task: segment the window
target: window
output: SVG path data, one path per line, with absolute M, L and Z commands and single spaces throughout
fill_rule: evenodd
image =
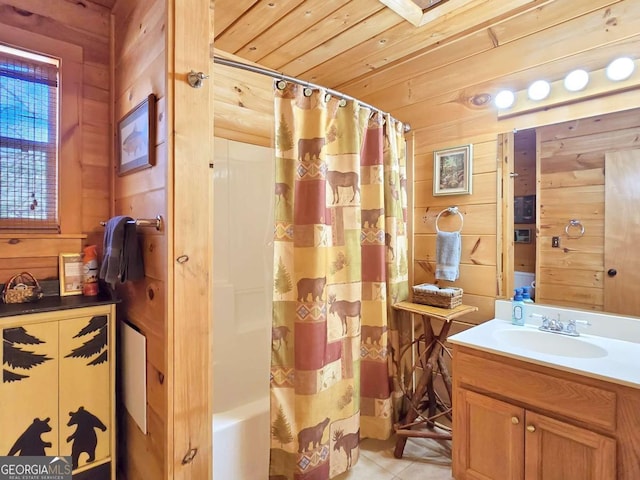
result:
M 59 60 L 19 50 L 0 44 L 0 229 L 58 230 L 58 155 Z

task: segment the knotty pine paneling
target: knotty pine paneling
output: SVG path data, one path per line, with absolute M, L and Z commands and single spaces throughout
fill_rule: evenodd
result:
M 0 40 L 15 46 L 62 56 L 62 100 L 60 178 L 60 201 L 61 237 L 21 234 L 22 246 L 37 242 L 38 246 L 21 252 L 9 261 L 3 259 L 2 276 L 12 270 L 31 269 L 37 278 L 57 278 L 57 254 L 65 252 L 80 252 L 85 244 L 97 244 L 101 251 L 103 230 L 98 222 L 107 218 L 110 202 L 110 186 L 107 168 L 110 162 L 111 128 L 109 70 L 110 11 L 103 6 L 89 1 L 81 3 L 56 0 L 45 2 L 34 0 L 0 0 Z M 48 251 L 46 265 L 38 255 L 43 249 Z M 78 236 L 75 240 L 65 239 L 65 234 Z M 2 258 L 11 251 L 3 249 Z
M 165 0 L 117 0 L 113 8 L 114 28 L 113 48 L 114 52 L 113 77 L 114 118 L 116 122 L 153 92 L 156 97 L 156 137 L 150 141 L 155 148 L 156 163 L 153 167 L 120 177 L 114 174 L 114 214 L 126 215 L 136 218 L 154 218 L 159 214 L 167 222 L 168 175 L 166 134 L 165 103 L 167 62 L 166 43 L 167 12 Z M 165 226 L 159 233 L 152 227 L 138 228 L 139 240 L 142 246 L 145 269 L 145 280 L 123 284 L 117 288 L 123 300 L 119 308 L 120 317 L 130 322 L 145 336 L 147 343 L 147 386 L 148 402 L 147 417 L 149 429 L 147 436 L 142 435 L 121 404 L 118 411 L 124 426 L 119 433 L 119 440 L 124 447 L 118 450 L 121 469 L 128 480 L 147 478 L 166 478 L 166 468 L 168 425 L 168 393 L 164 379 L 167 374 L 166 354 L 167 344 L 167 262 L 168 250 Z
M 537 129 L 540 156 L 539 171 L 540 235 L 538 239 L 537 261 L 539 270 L 536 291 L 537 301 L 600 310 L 604 307 L 605 245 L 605 152 L 639 148 L 638 137 L 640 133 L 640 111 L 636 109 L 625 112 L 597 116 L 579 121 L 570 121 Z M 565 227 L 572 218 L 580 219 L 586 233 L 580 238 L 568 238 L 565 234 Z M 551 239 L 554 235 L 560 237 L 560 248 L 551 248 Z
M 231 67 L 215 64 L 214 69 L 214 136 L 231 140 L 269 147 L 273 145 L 274 115 L 272 87 L 273 81 L 269 76 L 262 75 Z
M 499 121 L 492 103 L 474 104 L 473 100 L 484 94 L 492 96 L 502 87 L 525 88 L 532 79 L 542 78 L 557 79 L 576 67 L 603 68 L 612 59 L 624 53 L 633 54 L 640 43 L 640 9 L 634 2 L 601 0 L 587 4 L 573 0 L 566 2 L 542 2 L 538 8 L 487 27 L 480 27 L 459 38 L 398 61 L 388 68 L 379 68 L 356 79 L 337 85 L 349 94 L 389 111 L 400 120 L 410 123 L 415 136 L 415 220 L 414 237 L 416 246 L 431 244 L 420 237 L 434 234 L 430 224 L 440 210 L 448 205 L 459 205 L 465 216 L 464 236 L 496 235 L 497 204 L 503 201 L 495 168 L 473 176 L 473 194 L 468 196 L 432 197 L 433 150 L 472 143 L 476 152 L 484 151 L 483 169 L 488 169 L 491 154 L 497 151 L 497 135 L 502 132 L 577 119 L 558 132 L 554 144 L 545 147 L 564 157 L 574 165 L 583 163 L 593 170 L 584 173 L 542 177 L 542 182 L 587 183 L 600 175 L 600 158 L 581 146 L 582 140 L 568 138 L 577 124 L 586 123 L 585 128 L 600 131 L 595 122 L 580 119 L 602 113 L 627 110 L 640 105 L 639 92 L 625 92 Z M 492 300 L 495 296 L 496 272 L 472 264 L 462 264 L 460 278 L 454 285 L 467 284 L 474 294 L 479 294 L 477 284 L 485 285 L 481 294 Z M 572 193 L 573 206 L 590 225 L 591 232 L 602 232 L 600 209 L 594 209 L 591 199 L 602 195 L 576 185 L 563 188 L 583 189 Z M 620 127 L 606 137 L 617 143 L 619 148 L 628 148 L 638 136 L 637 131 Z M 568 218 L 558 204 L 541 201 L 543 218 L 552 223 Z M 433 280 L 433 274 L 423 268 L 425 259 L 417 256 L 415 264 L 416 282 Z M 542 241 L 546 241 L 550 224 L 542 225 Z M 622 120 L 611 119 L 617 125 L 626 123 Z M 578 161 L 573 143 L 581 153 Z M 494 317 L 490 308 L 485 319 Z M 494 245 L 498 246 L 498 238 L 494 236 Z M 599 137 L 593 144 L 601 144 Z M 447 220 L 453 226 L 455 219 Z

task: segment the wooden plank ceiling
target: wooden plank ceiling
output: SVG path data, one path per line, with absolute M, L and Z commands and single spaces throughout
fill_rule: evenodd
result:
M 395 12 L 419 7 L 410 0 L 331 0 L 217 0 L 215 4 L 214 29 L 216 50 L 230 53 L 285 74 L 332 88 L 341 89 L 366 76 L 420 55 L 426 55 L 482 29 L 491 34 L 491 28 L 508 19 L 547 4 L 550 0 L 449 0 L 423 13 L 423 26 L 417 27 Z

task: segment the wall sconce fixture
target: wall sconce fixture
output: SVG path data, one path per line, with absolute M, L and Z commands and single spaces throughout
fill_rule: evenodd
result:
M 620 57 L 611 62 L 607 67 L 591 72 L 581 69 L 573 70 L 563 79 L 550 82 L 539 80 L 532 83 L 527 89 L 514 92 L 507 89 L 500 91 L 495 97 L 495 104 L 498 109 L 498 119 L 506 118 L 551 108 L 634 89 L 640 88 L 640 75 L 634 73 L 640 65 L 640 59 L 633 60 L 627 57 Z
M 573 92 L 577 92 L 583 90 L 587 85 L 589 81 L 589 73 L 582 69 L 578 69 L 571 72 L 565 77 L 564 82 L 564 86 L 568 91 Z
M 532 83 L 529 87 L 527 91 L 527 95 L 529 99 L 536 101 L 542 100 L 548 97 L 550 93 L 551 89 L 551 85 L 547 81 L 543 80 L 539 80 Z
M 612 81 L 621 81 L 629 78 L 635 69 L 635 63 L 631 58 L 627 57 L 621 57 L 614 60 L 607 66 L 606 71 L 606 77 Z

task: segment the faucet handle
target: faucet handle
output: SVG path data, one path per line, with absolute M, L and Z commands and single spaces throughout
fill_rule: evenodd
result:
M 589 327 L 587 326 L 591 326 L 591 323 L 587 321 L 583 320 L 577 320 L 573 319 L 568 322 L 568 323 L 566 327 L 567 332 L 572 333 L 577 333 L 577 327 L 576 329 L 577 324 L 583 325 Z

